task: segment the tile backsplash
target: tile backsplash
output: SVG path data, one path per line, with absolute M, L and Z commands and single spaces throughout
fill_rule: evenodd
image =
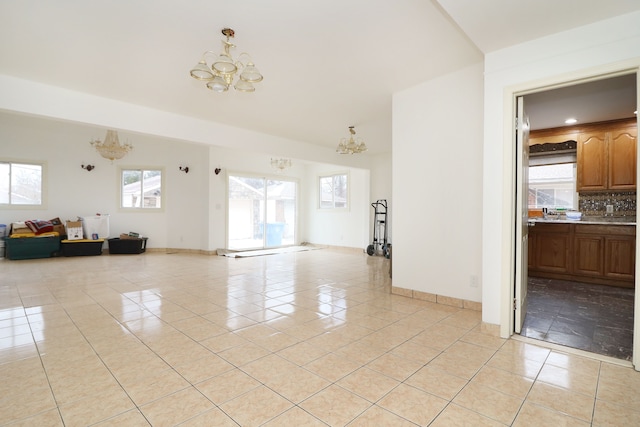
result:
M 579 211 L 586 216 L 602 216 L 606 215 L 615 216 L 636 216 L 636 191 L 618 192 L 606 191 L 608 192 L 597 192 L 579 193 Z M 613 205 L 613 214 L 606 214 L 606 205 Z

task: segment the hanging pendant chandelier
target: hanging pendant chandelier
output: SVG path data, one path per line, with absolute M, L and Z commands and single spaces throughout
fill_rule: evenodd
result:
M 133 149 L 132 145 L 128 143 L 124 144 L 120 144 L 117 131 L 108 129 L 104 141 L 96 140 L 90 141 L 90 143 L 98 152 L 102 157 L 113 161 L 114 160 L 123 158 L 127 153 Z
M 350 138 L 342 138 L 336 150 L 337 153 L 342 154 L 356 154 L 366 152 L 368 149 L 365 144 L 363 140 L 360 138 L 355 139 L 354 137 L 356 133 L 353 126 L 349 126 Z
M 221 33 L 227 38 L 222 40 L 223 50 L 219 55 L 212 51 L 207 51 L 203 53 L 202 58 L 194 68 L 190 70 L 190 74 L 194 79 L 206 82 L 206 87 L 215 92 L 220 93 L 228 91 L 229 87 L 233 86 L 235 90 L 243 92 L 255 92 L 254 84 L 263 80 L 263 77 L 258 70 L 248 54 L 244 52 L 238 55 L 237 59 L 233 59 L 230 49 L 237 47 L 229 41 L 235 34 L 234 30 L 229 28 L 224 28 Z M 214 59 L 210 66 L 205 59 L 209 55 L 214 55 Z
M 292 166 L 292 164 L 291 159 L 281 158 L 277 159 L 271 158 L 271 166 L 275 169 L 277 173 L 284 173 L 284 171 Z

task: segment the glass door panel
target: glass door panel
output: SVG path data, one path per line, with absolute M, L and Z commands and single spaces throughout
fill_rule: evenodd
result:
M 292 181 L 274 180 L 268 180 L 267 191 L 267 214 L 266 218 L 267 232 L 265 238 L 265 247 L 273 247 L 291 245 L 295 244 L 296 214 L 296 183 Z
M 263 224 L 265 201 L 265 181 L 261 178 L 253 178 L 237 176 L 229 176 L 228 187 L 228 248 L 235 250 L 258 248 L 263 248 Z
M 228 183 L 228 249 L 236 250 L 257 249 L 290 245 L 295 244 L 297 183 L 293 181 L 278 180 L 230 175 Z

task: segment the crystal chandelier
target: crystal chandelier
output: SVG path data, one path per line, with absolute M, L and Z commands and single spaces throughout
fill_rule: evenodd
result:
M 112 161 L 114 160 L 123 158 L 129 151 L 133 149 L 132 145 L 128 143 L 124 144 L 125 145 L 120 144 L 117 132 L 113 130 L 107 130 L 106 136 L 104 142 L 97 140 L 90 141 L 90 143 L 99 153 L 102 157 Z
M 366 152 L 367 148 L 364 142 L 361 138 L 354 139 L 354 136 L 356 133 L 353 126 L 349 126 L 350 138 L 342 138 L 336 150 L 337 153 L 342 154 L 356 154 Z
M 200 61 L 189 73 L 194 79 L 206 82 L 206 87 L 209 89 L 219 93 L 227 91 L 232 84 L 235 90 L 243 92 L 255 92 L 254 84 L 262 81 L 263 77 L 255 66 L 248 54 L 243 52 L 234 61 L 229 49 L 237 47 L 228 40 L 234 37 L 234 30 L 228 28 L 224 28 L 221 33 L 226 36 L 226 40 L 222 40 L 223 48 L 223 52 L 218 55 L 211 51 L 204 52 Z M 206 62 L 205 57 L 210 54 L 214 55 L 215 59 L 211 65 Z M 233 82 L 237 74 L 238 78 L 234 85 Z
M 271 167 L 275 169 L 277 173 L 283 173 L 285 169 L 291 168 L 292 164 L 292 163 L 290 159 L 286 159 L 282 158 L 278 159 L 271 158 Z

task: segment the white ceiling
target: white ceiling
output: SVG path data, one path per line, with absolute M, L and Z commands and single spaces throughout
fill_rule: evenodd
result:
M 86 1 L 76 0 L 0 2 L 0 73 L 105 97 L 333 148 L 348 133 L 347 126 L 354 125 L 373 153 L 391 151 L 391 94 L 481 60 L 484 53 L 542 36 L 640 9 L 639 0 L 402 0 L 386 1 L 356 0 L 329 0 L 306 2 L 291 0 L 186 0 Z M 265 78 L 252 95 L 235 92 L 215 94 L 188 75 L 205 50 L 220 51 L 221 28 L 230 27 L 235 30 L 236 53 L 248 51 Z
M 530 119 L 532 130 L 539 129 L 546 129 L 565 126 L 565 120 L 572 118 L 577 120 L 577 125 L 581 124 L 634 117 L 634 113 L 637 109 L 636 103 L 637 93 L 636 88 L 637 82 L 635 73 L 604 79 L 531 94 L 525 96 L 525 108 Z

